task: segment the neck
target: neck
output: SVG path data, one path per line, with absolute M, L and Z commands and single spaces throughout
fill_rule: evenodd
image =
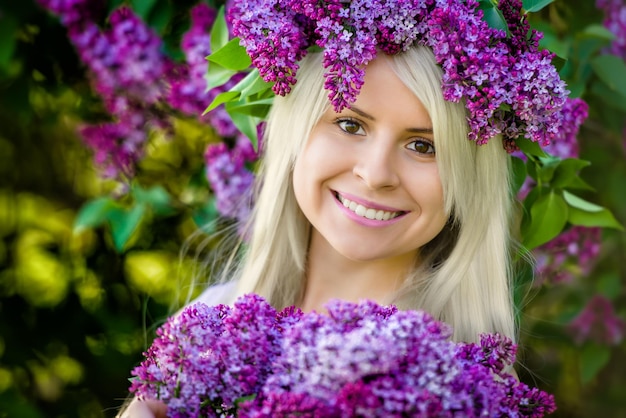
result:
M 383 305 L 391 303 L 395 294 L 402 284 L 414 264 L 415 254 L 409 254 L 378 260 L 359 261 L 346 258 L 334 250 L 326 240 L 317 233 L 313 232 L 308 254 L 305 293 L 299 308 L 306 312 L 312 311 L 325 312 L 324 304 L 333 299 L 339 299 L 352 302 L 357 302 L 367 299 Z

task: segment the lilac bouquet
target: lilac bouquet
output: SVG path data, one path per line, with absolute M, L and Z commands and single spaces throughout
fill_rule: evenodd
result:
M 190 306 L 164 324 L 141 364 L 133 370 L 131 392 L 142 399 L 159 399 L 168 404 L 168 417 L 480 417 L 540 417 L 555 410 L 554 397 L 518 381 L 504 370 L 514 361 L 516 346 L 508 339 L 498 335 L 482 335 L 480 344 L 450 342 L 451 328 L 421 311 L 400 311 L 393 307 L 383 307 L 371 302 L 353 303 L 334 301 L 327 306 L 328 314 L 306 313 L 292 307 L 278 312 L 259 296 L 247 295 L 238 299 L 232 307 L 221 305 L 211 307 L 201 304 Z

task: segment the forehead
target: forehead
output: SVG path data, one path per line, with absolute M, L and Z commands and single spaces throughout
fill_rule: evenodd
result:
M 431 118 L 425 106 L 409 87 L 398 76 L 392 64 L 392 58 L 380 53 L 374 60 L 369 63 L 365 69 L 364 83 L 352 107 L 354 112 L 359 113 L 363 112 L 375 119 L 379 117 L 386 117 L 394 120 L 399 123 L 422 128 L 432 128 Z M 333 111 L 332 107 L 328 111 Z

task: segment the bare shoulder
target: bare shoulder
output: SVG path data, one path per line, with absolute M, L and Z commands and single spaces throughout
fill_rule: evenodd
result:
M 201 302 L 207 305 L 211 306 L 221 304 L 229 304 L 232 302 L 232 298 L 236 289 L 236 281 L 218 284 L 209 287 L 200 294 L 192 303 Z

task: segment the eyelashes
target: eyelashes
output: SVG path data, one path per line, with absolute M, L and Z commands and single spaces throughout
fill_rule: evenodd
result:
M 366 131 L 361 121 L 351 117 L 347 117 L 343 118 L 337 118 L 333 123 L 338 126 L 341 131 L 349 135 L 353 135 L 366 136 Z M 404 147 L 420 155 L 435 156 L 435 147 L 432 140 L 419 137 L 417 138 L 410 138 L 410 140 Z

